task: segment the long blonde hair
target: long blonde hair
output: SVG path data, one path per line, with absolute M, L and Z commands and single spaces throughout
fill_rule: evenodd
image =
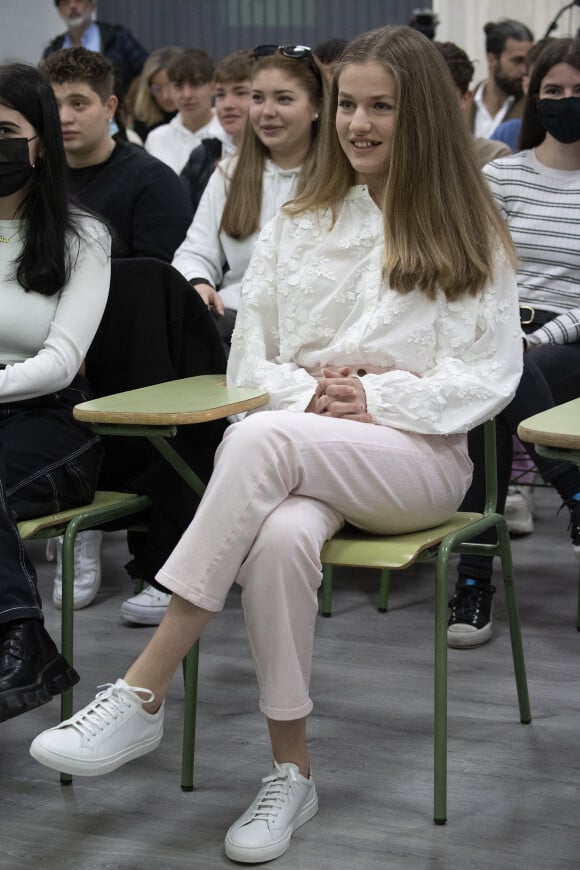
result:
M 269 150 L 258 137 L 249 121 L 247 121 L 234 170 L 228 185 L 228 193 L 219 229 L 234 239 L 243 239 L 250 236 L 260 228 L 263 188 L 263 178 L 266 159 L 270 156 Z M 271 55 L 259 58 L 253 65 L 252 78 L 260 71 L 266 69 L 277 69 L 298 82 L 307 92 L 311 102 L 317 109 L 319 117 L 312 122 L 311 147 L 302 165 L 296 191 L 301 192 L 310 178 L 318 171 L 319 155 L 319 131 L 323 123 L 328 101 L 328 91 L 324 76 L 316 77 L 307 58 L 288 58 L 277 52 Z
M 392 287 L 405 294 L 418 287 L 431 299 L 439 288 L 452 300 L 465 294 L 476 295 L 492 275 L 495 248 L 502 245 L 513 265 L 516 260 L 511 238 L 478 167 L 473 142 L 460 111 L 456 90 L 444 59 L 427 38 L 408 26 L 393 26 L 370 31 L 353 40 L 344 51 L 337 66 L 331 90 L 329 114 L 321 132 L 320 149 L 325 158 L 300 195 L 285 209 L 294 214 L 311 209 L 330 208 L 335 212 L 349 189 L 355 182 L 355 173 L 340 145 L 335 128 L 340 73 L 349 65 L 377 62 L 394 78 L 396 89 L 396 121 L 389 164 L 385 166 L 386 183 L 382 209 L 384 217 L 385 249 L 384 269 Z

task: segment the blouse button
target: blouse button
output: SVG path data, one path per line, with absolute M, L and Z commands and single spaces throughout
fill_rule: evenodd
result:
M 357 375 L 360 377 L 364 376 L 367 373 L 365 369 L 363 368 L 359 368 L 357 371 Z

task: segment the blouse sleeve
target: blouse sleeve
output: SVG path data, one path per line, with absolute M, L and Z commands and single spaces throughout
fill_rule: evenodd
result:
M 515 273 L 503 256 L 496 263 L 494 278 L 476 299 L 470 297 L 453 302 L 442 301 L 437 324 L 437 352 L 433 365 L 420 376 L 404 370 L 396 370 L 381 374 L 368 374 L 362 377 L 367 399 L 367 409 L 377 423 L 427 434 L 452 434 L 465 432 L 499 413 L 513 398 L 521 377 L 523 365 L 523 345 L 519 317 L 518 297 Z M 468 309 L 477 305 L 475 334 L 472 340 L 466 340 L 465 320 L 472 315 Z
M 194 278 L 205 278 L 209 284 L 218 290 L 223 279 L 226 257 L 221 243 L 219 230 L 226 197 L 224 172 L 218 166 L 211 176 L 199 203 L 196 213 L 184 240 L 175 253 L 172 264 L 188 281 Z
M 102 224 L 91 220 L 86 222 L 80 230 L 80 238 L 71 242 L 73 264 L 69 281 L 59 293 L 57 307 L 44 344 L 35 355 L 22 362 L 13 363 L 0 372 L 0 395 L 3 401 L 19 401 L 53 393 L 70 385 L 79 370 L 100 323 L 108 297 L 110 278 L 110 235 Z
M 273 238 L 276 218 L 262 230 L 243 280 L 240 307 L 238 311 L 228 362 L 227 375 L 229 385 L 267 390 L 271 400 L 261 410 L 281 410 L 304 411 L 315 391 L 317 382 L 307 371 L 292 362 L 278 363 L 279 343 L 277 293 L 277 246 Z

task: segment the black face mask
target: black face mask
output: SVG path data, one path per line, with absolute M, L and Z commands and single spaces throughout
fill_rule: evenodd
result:
M 539 100 L 538 105 L 539 119 L 546 131 L 552 135 L 555 139 L 564 144 L 570 144 L 580 140 L 580 97 L 568 97 L 560 99 L 553 99 L 547 98 Z
M 30 162 L 28 146 L 29 139 L 24 138 L 0 139 L 0 197 L 10 196 L 25 186 L 32 176 L 34 169 Z

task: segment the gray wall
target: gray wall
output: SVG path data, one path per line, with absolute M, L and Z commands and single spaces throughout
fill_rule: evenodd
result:
M 99 19 L 114 23 L 121 23 L 128 27 L 149 51 L 164 45 L 175 44 L 184 47 L 203 47 L 217 59 L 234 50 L 263 43 L 305 44 L 313 46 L 331 37 L 350 38 L 366 30 L 389 23 L 408 23 L 413 9 L 421 5 L 413 0 L 310 0 L 162 0 L 98 0 Z

